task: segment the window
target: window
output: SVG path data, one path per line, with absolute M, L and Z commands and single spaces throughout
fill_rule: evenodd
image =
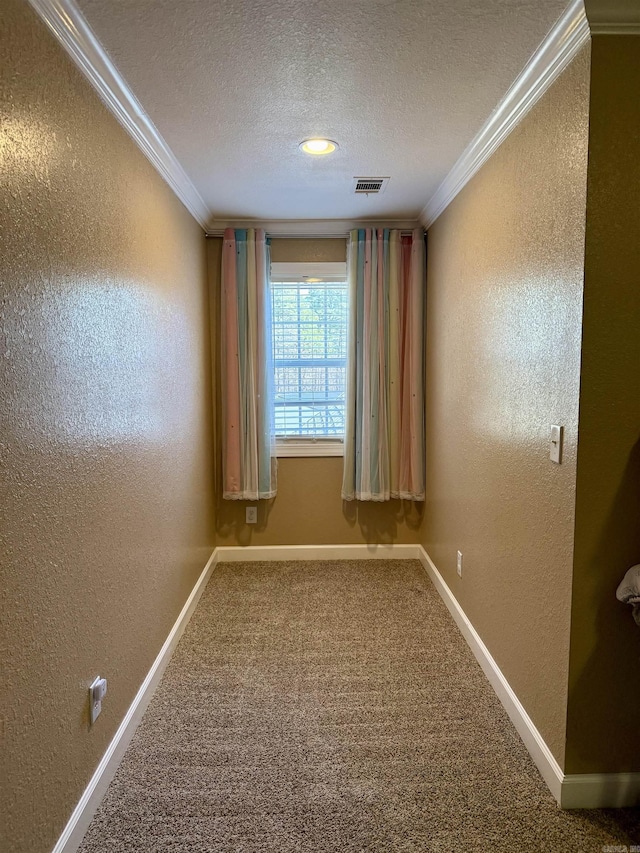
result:
M 316 265 L 296 264 L 272 264 L 272 342 L 274 381 L 274 417 L 277 455 L 337 455 L 342 453 L 345 424 L 345 396 L 348 298 L 345 263 Z

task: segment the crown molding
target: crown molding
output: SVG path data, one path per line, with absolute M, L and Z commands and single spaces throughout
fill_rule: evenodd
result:
M 590 25 L 591 35 L 640 35 L 640 22 L 634 23 L 597 22 Z
M 596 20 L 589 22 L 591 34 L 594 35 L 640 35 L 640 6 L 638 7 L 639 19 L 636 23 L 632 21 Z
M 573 0 L 536 51 L 485 124 L 469 145 L 421 212 L 420 221 L 425 228 L 429 227 L 488 159 L 589 40 L 590 33 L 583 0 Z
M 640 35 L 640 3 L 636 0 L 585 0 L 586 14 L 593 35 Z
M 149 118 L 125 81 L 102 47 L 73 0 L 29 0 L 30 4 L 64 48 L 92 85 L 105 104 L 192 215 L 205 230 L 210 213 L 203 200 L 172 152 Z
M 285 238 L 345 238 L 351 230 L 365 227 L 395 229 L 407 231 L 423 227 L 418 220 L 365 220 L 361 219 L 353 220 L 348 219 L 290 220 L 251 220 L 247 219 L 231 220 L 215 219 L 210 221 L 206 231 L 208 237 L 222 236 L 226 228 L 243 229 L 254 228 L 264 229 L 270 237 Z

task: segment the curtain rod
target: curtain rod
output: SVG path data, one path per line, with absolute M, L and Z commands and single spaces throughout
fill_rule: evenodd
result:
M 349 237 L 349 232 L 339 232 L 327 234 L 315 234 L 311 233 L 307 234 L 293 233 L 270 233 L 268 229 L 265 229 L 267 238 L 276 239 L 298 239 L 307 240 L 311 239 L 315 240 L 320 239 L 345 239 Z M 205 238 L 224 237 L 224 230 L 214 230 L 205 232 Z M 390 228 L 387 230 L 400 230 L 401 236 L 409 236 L 413 233 L 413 229 L 394 229 Z M 424 232 L 426 230 L 420 226 L 415 226 Z M 377 227 L 375 226 L 363 226 L 366 227 Z

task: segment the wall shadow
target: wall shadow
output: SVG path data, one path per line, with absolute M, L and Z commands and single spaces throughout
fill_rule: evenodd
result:
M 572 608 L 571 655 L 572 662 L 585 654 L 586 644 L 590 646 L 586 663 L 575 677 L 570 668 L 570 685 L 568 705 L 566 767 L 568 773 L 640 771 L 640 741 L 637 736 L 638 710 L 640 706 L 640 630 L 635 624 L 630 606 L 616 600 L 616 589 L 629 566 L 640 562 L 640 439 L 632 449 L 610 512 L 593 552 L 577 556 L 574 572 L 574 587 Z
M 342 512 L 345 519 L 351 528 L 359 527 L 363 538 L 367 544 L 396 544 L 398 537 L 398 527 L 403 526 L 412 531 L 418 531 L 421 526 L 424 514 L 424 502 L 417 502 L 402 500 L 393 500 L 382 502 L 367 502 L 355 501 L 342 501 Z

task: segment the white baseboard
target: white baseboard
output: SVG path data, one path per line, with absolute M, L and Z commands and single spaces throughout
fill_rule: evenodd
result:
M 421 546 L 414 544 L 354 544 L 352 545 L 293 545 L 271 546 L 221 546 L 216 549 L 217 562 L 260 561 L 303 560 L 418 559 Z
M 214 550 L 206 564 L 191 593 L 115 734 L 54 848 L 52 853 L 76 853 L 91 821 L 117 769 L 171 657 L 173 651 L 186 627 L 205 588 L 218 559 Z
M 640 805 L 640 772 L 634 773 L 596 774 L 573 774 L 565 775 L 563 780 L 560 806 L 564 809 L 587 808 L 611 808 L 632 807 Z
M 565 775 L 539 732 L 493 658 L 424 548 L 419 546 L 419 558 L 502 704 L 552 794 L 562 809 L 591 808 L 611 808 L 635 806 L 640 804 L 640 773 L 592 774 L 573 774 Z

